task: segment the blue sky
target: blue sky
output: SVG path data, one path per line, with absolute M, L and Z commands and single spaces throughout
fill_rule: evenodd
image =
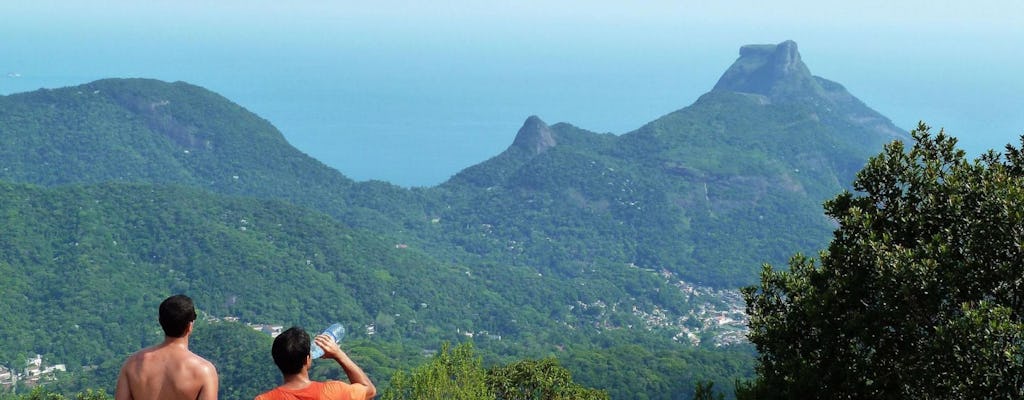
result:
M 1024 1 L 945 2 L 941 1 L 723 1 L 718 3 L 687 1 L 528 1 L 510 2 L 458 1 L 219 1 L 65 1 L 41 0 L 0 5 L 5 22 L 0 28 L 0 94 L 80 84 L 106 77 L 149 77 L 171 81 L 184 80 L 216 91 L 273 122 L 294 146 L 357 180 L 380 179 L 406 186 L 432 185 L 469 166 L 495 155 L 510 144 L 519 125 L 531 114 L 550 122 L 567 122 L 592 131 L 622 133 L 691 103 L 710 88 L 737 56 L 740 45 L 796 40 L 804 60 L 814 74 L 842 83 L 850 92 L 907 130 L 921 120 L 950 131 L 972 155 L 1013 142 L 1024 132 L 1024 80 L 1017 71 L 1024 60 Z

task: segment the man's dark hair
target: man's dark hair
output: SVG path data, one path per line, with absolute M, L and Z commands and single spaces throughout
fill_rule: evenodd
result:
M 162 302 L 159 307 L 159 322 L 166 336 L 178 338 L 184 336 L 189 324 L 196 319 L 196 315 L 193 302 L 191 298 L 182 294 L 169 297 Z
M 272 350 L 272 355 L 276 365 L 284 375 L 292 375 L 300 372 L 310 354 L 311 345 L 310 338 L 306 331 L 302 328 L 297 326 L 293 326 L 276 337 L 273 343 Z

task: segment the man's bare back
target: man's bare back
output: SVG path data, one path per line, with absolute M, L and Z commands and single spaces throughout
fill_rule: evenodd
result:
M 184 295 L 175 295 L 166 299 L 160 304 L 159 313 L 160 324 L 165 333 L 164 341 L 158 345 L 146 348 L 130 356 L 124 363 L 119 374 L 115 391 L 115 400 L 216 400 L 218 395 L 219 378 L 213 364 L 188 350 L 189 338 L 193 330 L 196 315 L 192 299 Z
M 169 340 L 160 345 L 141 350 L 127 359 L 121 370 L 115 395 L 115 400 L 170 400 L 217 399 L 218 383 L 216 370 L 212 363 L 196 355 L 187 349 L 187 344 L 172 340 Z

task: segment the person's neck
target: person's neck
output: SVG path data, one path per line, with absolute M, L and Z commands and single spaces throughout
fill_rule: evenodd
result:
M 162 345 L 164 347 L 178 347 L 187 350 L 188 348 L 188 335 L 180 337 L 175 337 L 165 336 L 165 339 Z
M 301 389 L 307 387 L 311 382 L 308 376 L 308 371 L 303 371 L 298 373 L 289 375 L 283 375 L 283 382 L 281 386 L 282 387 L 290 389 Z

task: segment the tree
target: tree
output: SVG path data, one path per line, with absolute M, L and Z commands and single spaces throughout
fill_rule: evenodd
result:
M 696 400 L 724 400 L 725 397 L 723 393 L 719 393 L 715 397 L 714 384 L 712 380 L 707 382 L 697 382 L 693 399 Z
M 601 390 L 586 388 L 574 382 L 569 371 L 559 365 L 554 358 L 539 360 L 523 360 L 485 370 L 471 343 L 467 342 L 450 349 L 448 344 L 428 363 L 417 368 L 410 374 L 399 371 L 393 376 L 388 387 L 382 393 L 381 400 L 424 399 L 507 400 L 608 400 L 608 394 Z
M 9 400 L 69 400 L 69 398 L 57 392 L 51 391 L 46 388 L 41 386 L 37 386 L 28 393 L 20 395 L 10 394 L 0 394 L 0 399 Z M 77 393 L 73 397 L 74 400 L 110 400 L 111 398 L 105 391 L 88 389 Z
M 417 399 L 434 400 L 450 399 L 465 400 L 483 400 L 495 398 L 488 391 L 485 381 L 485 373 L 480 356 L 476 356 L 472 343 L 466 342 L 450 350 L 449 344 L 444 344 L 440 352 L 435 355 L 428 364 L 420 366 L 408 375 L 400 371 L 393 376 L 388 387 L 382 394 L 381 400 Z
M 559 364 L 555 358 L 547 358 L 540 360 L 520 360 L 507 365 L 491 368 L 487 375 L 487 385 L 498 400 L 609 400 L 608 394 L 601 390 L 586 388 L 574 382 L 570 372 Z
M 1024 324 L 1024 176 L 1024 154 L 1009 144 L 1005 155 L 991 151 L 972 162 L 942 130 L 934 136 L 923 122 L 911 134 L 915 142 L 908 152 L 900 142 L 892 142 L 859 173 L 854 183 L 857 194 L 846 192 L 825 203 L 826 213 L 839 224 L 829 248 L 820 254 L 820 265 L 799 253 L 790 260 L 788 272 L 764 265 L 760 285 L 742 289 L 751 319 L 750 338 L 759 351 L 756 380 L 736 393 L 741 398 L 1021 398 L 1024 394 Z

